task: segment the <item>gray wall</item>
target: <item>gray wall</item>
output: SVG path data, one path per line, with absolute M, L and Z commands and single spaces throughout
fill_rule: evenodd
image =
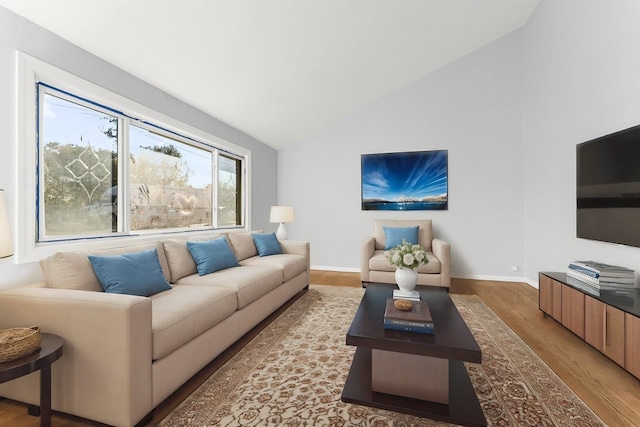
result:
M 16 51 L 21 51 L 173 118 L 251 150 L 252 154 L 251 194 L 252 214 L 252 228 L 257 229 L 276 229 L 269 222 L 269 208 L 275 203 L 277 195 L 276 186 L 277 152 L 264 144 L 211 117 L 77 47 L 55 35 L 5 9 L 0 6 L 0 145 L 2 152 L 0 159 L 0 188 L 5 188 L 10 219 L 15 237 L 16 221 L 25 219 L 16 217 L 12 211 L 16 205 L 16 191 L 34 191 L 26 188 L 17 189 L 16 183 L 16 101 L 15 97 L 16 77 Z M 41 279 L 41 271 L 37 264 L 13 265 L 13 258 L 0 260 L 1 288 Z
M 366 107 L 306 140 L 278 151 L 278 203 L 295 206 L 296 221 L 288 225 L 290 238 L 311 241 L 313 266 L 358 272 L 360 243 L 371 233 L 373 218 L 432 218 L 436 236 L 452 244 L 452 269 L 458 277 L 503 278 L 513 276 L 511 265 L 524 266 L 523 85 L 523 37 L 519 30 L 461 59 Z M 377 152 L 425 150 L 446 148 L 449 152 L 449 210 L 400 212 L 364 211 L 360 210 L 360 154 Z
M 537 271 L 563 271 L 572 259 L 592 259 L 623 265 L 640 271 L 640 249 L 575 238 L 575 144 L 640 123 L 640 26 L 636 25 L 640 12 L 640 2 L 625 0 L 598 2 L 543 0 L 525 27 L 384 98 L 302 142 L 279 152 L 279 202 L 295 206 L 297 219 L 289 228 L 291 237 L 311 240 L 312 265 L 358 272 L 359 243 L 370 233 L 372 218 L 433 218 L 436 235 L 452 243 L 453 276 L 502 279 L 519 278 L 537 287 Z M 438 149 L 449 149 L 450 207 L 447 212 L 365 212 L 360 210 L 360 153 Z M 518 271 L 511 271 L 512 264 L 520 267 Z
M 525 27 L 525 60 L 526 150 L 525 154 L 526 190 L 525 241 L 526 277 L 535 281 L 539 270 L 564 270 L 569 262 L 576 259 L 592 259 L 621 265 L 640 271 L 640 249 L 576 238 L 575 203 L 575 145 L 580 143 L 613 132 L 640 124 L 640 27 L 637 22 L 640 15 L 640 2 L 628 0 L 592 1 L 568 0 L 558 1 L 544 0 Z

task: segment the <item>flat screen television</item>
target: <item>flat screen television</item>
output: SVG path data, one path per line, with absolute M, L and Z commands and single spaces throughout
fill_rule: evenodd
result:
M 577 145 L 576 152 L 577 188 L 577 237 L 587 239 L 640 247 L 640 125 L 588 141 Z
M 361 210 L 391 210 L 395 211 L 410 210 L 448 210 L 448 150 L 431 150 L 429 151 L 402 152 L 367 154 L 361 155 Z

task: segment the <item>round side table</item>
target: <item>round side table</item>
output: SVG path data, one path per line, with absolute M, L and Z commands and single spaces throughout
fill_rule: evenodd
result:
M 10 362 L 0 363 L 0 384 L 40 370 L 40 426 L 45 427 L 51 427 L 51 365 L 63 355 L 63 342 L 62 338 L 56 335 L 42 332 L 41 339 L 40 349 L 31 354 L 19 359 Z M 37 416 L 37 410 L 33 414 L 30 408 L 29 413 Z

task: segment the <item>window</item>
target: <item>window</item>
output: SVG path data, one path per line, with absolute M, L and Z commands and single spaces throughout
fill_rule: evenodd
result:
M 227 155 L 223 154 L 219 156 L 218 179 L 218 197 L 217 206 L 219 214 L 219 219 L 218 221 L 220 226 L 231 226 L 240 222 L 242 217 L 241 202 L 241 192 L 242 184 L 241 177 L 242 163 L 240 159 Z
M 117 137 L 120 119 L 103 111 L 80 104 L 49 93 L 43 87 L 40 91 L 39 99 L 42 106 L 40 115 L 39 149 L 42 156 L 39 169 L 40 215 L 38 223 L 40 241 L 57 238 L 108 234 L 112 231 L 112 215 L 117 218 L 117 212 L 111 209 L 112 204 L 110 196 L 105 200 L 104 194 L 117 184 L 118 144 Z
M 138 230 L 204 227 L 211 227 L 213 218 L 212 200 L 213 160 L 212 152 L 168 137 L 156 131 L 133 126 L 130 129 L 129 179 L 129 205 L 131 229 Z M 231 226 L 243 225 L 241 221 L 224 225 Z
M 249 228 L 247 213 L 248 190 L 245 183 L 249 160 L 248 151 L 141 106 L 25 55 L 19 54 L 19 110 L 20 114 L 19 141 L 36 140 L 34 148 L 25 143 L 19 147 L 19 160 L 29 165 L 19 178 L 20 187 L 33 189 L 20 197 L 19 206 L 34 215 L 30 227 L 19 223 L 17 253 L 20 260 L 29 261 L 33 255 L 38 259 L 56 250 L 68 250 L 58 245 L 110 246 L 108 238 L 148 240 L 160 233 L 198 232 L 232 228 Z M 28 99 L 37 99 L 36 105 L 29 105 Z

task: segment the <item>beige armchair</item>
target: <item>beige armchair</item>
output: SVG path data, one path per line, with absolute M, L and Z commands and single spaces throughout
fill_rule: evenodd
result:
M 387 220 L 375 219 L 374 223 L 373 236 L 366 239 L 361 246 L 361 280 L 364 288 L 369 282 L 395 283 L 395 268 L 389 263 L 384 255 L 386 241 L 384 227 L 404 227 L 419 226 L 418 233 L 418 243 L 427 250 L 429 262 L 418 268 L 418 284 L 450 288 L 450 244 L 438 239 L 434 239 L 432 233 L 432 220 Z

